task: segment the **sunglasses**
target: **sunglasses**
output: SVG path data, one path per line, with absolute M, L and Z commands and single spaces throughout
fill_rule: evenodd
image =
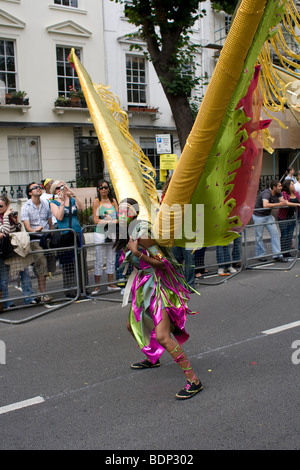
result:
M 102 186 L 98 188 L 100 189 L 98 190 L 109 189 L 109 187 L 107 186 Z
M 56 190 L 64 189 L 64 185 L 60 185 L 62 186 L 58 186 L 57 185 Z
M 30 191 L 37 189 L 42 189 L 42 186 L 40 185 L 36 185 L 37 186 L 33 186 L 31 189 L 30 187 Z

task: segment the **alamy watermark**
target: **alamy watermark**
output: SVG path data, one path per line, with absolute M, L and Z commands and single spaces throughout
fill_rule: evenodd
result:
M 6 347 L 5 342 L 0 340 L 0 365 L 5 365 L 6 363 Z
M 151 238 L 163 240 L 185 240 L 185 247 L 189 248 L 202 247 L 204 239 L 204 204 L 174 204 L 172 205 L 162 204 L 160 214 L 158 214 L 157 206 L 151 205 L 151 212 L 148 216 L 149 229 Z M 127 234 L 132 235 L 139 220 L 136 219 L 129 223 L 123 223 L 119 219 L 118 234 L 118 238 L 122 240 L 127 240 Z M 111 232 L 116 231 L 116 225 L 111 224 L 109 229 L 113 239 L 117 234 Z M 138 215 L 141 208 L 137 204 L 131 206 Z M 119 205 L 121 209 L 122 201 Z
M 299 365 L 300 363 L 300 340 L 295 340 L 292 344 L 292 349 L 296 349 L 295 350 L 292 355 L 291 360 L 292 358 L 292 363 L 295 365 Z

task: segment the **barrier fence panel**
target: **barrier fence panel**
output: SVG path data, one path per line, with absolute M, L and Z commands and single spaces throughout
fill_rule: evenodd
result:
M 120 271 L 118 261 L 121 254 L 113 249 L 114 242 L 99 232 L 97 225 L 88 225 L 83 227 L 80 235 L 70 229 L 54 230 L 42 233 L 42 238 L 30 242 L 30 253 L 26 256 L 14 253 L 12 257 L 5 260 L 0 257 L 0 270 L 2 289 L 0 297 L 0 321 L 7 321 L 2 314 L 28 306 L 46 306 L 53 310 L 78 299 L 81 294 L 100 300 L 107 300 L 115 302 L 122 302 L 122 291 L 132 270 L 131 266 L 125 275 Z M 242 268 L 287 270 L 292 268 L 298 259 L 298 250 L 300 243 L 299 218 L 277 220 L 277 212 L 272 211 L 272 215 L 266 222 L 265 218 L 253 217 L 254 222 L 247 225 L 240 237 L 226 247 L 214 247 L 202 248 L 195 251 L 195 269 L 196 275 L 195 284 L 218 285 L 240 272 Z M 284 263 L 273 260 L 275 255 L 281 255 L 288 261 Z M 59 240 L 60 234 L 68 234 L 69 236 Z M 219 272 L 220 267 L 224 269 L 224 273 Z M 37 313 L 33 318 L 44 313 Z M 109 299 L 107 294 L 113 294 Z
M 81 235 L 81 242 L 82 240 L 81 251 L 82 284 L 83 291 L 86 295 L 91 296 L 97 300 L 108 300 L 116 302 L 122 302 L 122 290 L 125 286 L 126 282 L 123 278 L 118 265 L 119 254 L 114 251 L 114 241 L 104 234 L 98 232 L 99 227 L 96 225 L 89 225 L 82 228 Z M 117 294 L 110 298 L 106 296 L 110 294 Z
M 245 235 L 245 268 L 258 269 L 287 270 L 292 268 L 298 259 L 299 235 L 299 218 L 289 218 L 281 221 L 277 217 L 278 210 L 273 210 L 271 215 L 267 217 L 252 216 L 253 223 L 246 226 L 244 231 Z M 283 259 L 285 262 L 279 261 Z
M 62 301 L 66 302 L 76 300 L 80 294 L 80 288 L 76 237 L 76 233 L 70 229 L 44 231 L 41 237 L 42 238 L 30 241 L 30 250 L 26 257 L 24 251 L 22 256 L 16 253 L 20 252 L 18 247 L 12 257 L 5 260 L 0 259 L 0 269 L 2 289 L 0 307 L 3 312 L 11 312 L 22 307 L 35 306 L 43 307 L 48 304 L 54 308 Z M 68 242 L 64 241 L 63 243 L 69 246 L 53 247 L 60 234 L 66 234 L 69 233 Z M 1 317 L 0 321 L 5 320 Z
M 230 278 L 236 275 L 241 271 L 242 263 L 242 237 L 239 237 L 232 243 L 225 247 L 212 247 L 202 248 L 195 251 L 195 284 L 214 285 L 218 285 L 224 282 Z M 219 270 L 223 269 L 224 273 Z

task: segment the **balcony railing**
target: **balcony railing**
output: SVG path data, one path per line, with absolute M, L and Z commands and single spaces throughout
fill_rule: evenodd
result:
M 9 197 L 11 199 L 27 198 L 26 191 L 26 184 L 22 185 L 0 185 L 0 195 Z M 269 187 L 271 180 L 275 179 L 279 180 L 279 175 L 261 175 L 259 183 L 259 192 Z M 94 178 L 85 177 L 80 179 L 79 187 L 86 187 L 97 186 Z M 76 180 L 66 182 L 71 187 L 76 187 Z M 110 181 L 109 173 L 106 173 L 100 176 Z M 84 182 L 86 184 L 81 184 Z

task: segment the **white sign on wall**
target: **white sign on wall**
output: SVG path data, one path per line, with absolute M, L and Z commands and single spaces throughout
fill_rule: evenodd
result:
M 162 154 L 171 154 L 172 152 L 172 146 L 171 135 L 169 134 L 159 134 L 157 135 L 156 136 L 156 142 L 157 152 L 159 155 Z

